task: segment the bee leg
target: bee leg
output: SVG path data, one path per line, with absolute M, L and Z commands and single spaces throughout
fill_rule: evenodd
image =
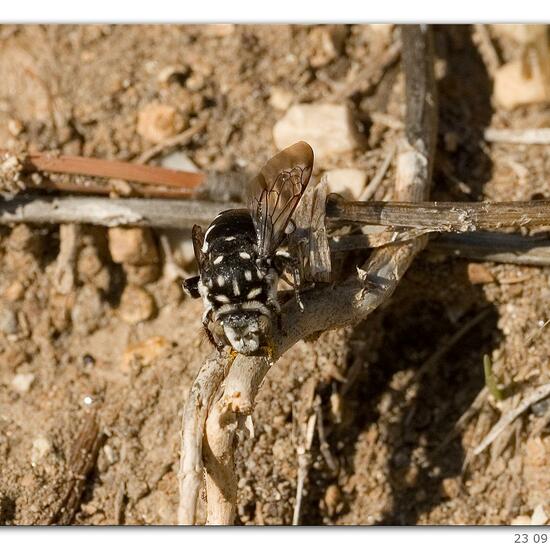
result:
M 300 296 L 301 278 L 300 265 L 298 261 L 287 252 L 283 251 L 277 251 L 274 260 L 274 266 L 282 278 L 291 284 L 294 290 L 296 301 L 301 311 L 304 311 L 304 306 Z M 284 269 L 288 269 L 292 274 L 293 281 L 291 282 L 284 277 Z
M 208 338 L 211 344 L 220 351 L 223 349 L 224 345 L 222 342 L 216 341 L 212 332 L 209 327 L 209 324 L 211 320 L 211 316 L 212 310 L 209 308 L 205 310 L 205 311 L 202 317 L 202 321 L 203 327 Z
M 184 290 L 193 298 L 200 298 L 200 293 L 198 288 L 198 284 L 200 280 L 200 276 L 194 276 L 196 277 L 185 278 L 182 284 Z

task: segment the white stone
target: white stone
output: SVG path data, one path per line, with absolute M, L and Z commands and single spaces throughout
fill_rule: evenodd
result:
M 331 193 L 336 193 L 349 200 L 358 200 L 365 186 L 367 177 L 367 173 L 363 170 L 351 168 L 345 169 L 335 169 L 327 171 L 326 173 L 329 189 Z
M 40 436 L 33 441 L 31 453 L 31 462 L 33 465 L 41 461 L 45 458 L 52 452 L 53 448 L 51 441 L 47 438 L 43 436 Z
M 547 521 L 548 521 L 548 517 L 546 513 L 542 504 L 538 504 L 540 505 L 536 506 L 531 517 L 531 525 L 546 525 Z
M 271 90 L 269 101 L 270 105 L 275 109 L 283 111 L 287 110 L 290 106 L 295 96 L 289 91 L 277 86 L 273 86 Z
M 19 393 L 27 393 L 35 379 L 35 375 L 29 373 L 25 374 L 21 373 L 14 376 L 11 382 L 12 387 Z
M 544 39 L 546 37 L 547 29 L 547 25 L 537 24 L 492 24 L 491 28 L 496 36 L 509 38 L 520 44 L 534 43 L 540 39 Z
M 532 63 L 530 78 L 524 71 L 520 59 L 506 64 L 499 68 L 495 75 L 494 86 L 494 96 L 496 103 L 507 109 L 512 109 L 518 106 L 523 105 L 534 104 L 548 101 L 550 98 L 544 76 L 539 67 Z
M 274 140 L 278 149 L 283 149 L 301 140 L 308 142 L 313 149 L 316 158 L 322 158 L 334 154 L 347 152 L 356 148 L 359 144 L 359 137 L 349 110 L 345 105 L 331 104 L 299 104 L 291 107 L 282 118 L 275 125 L 273 129 Z
M 379 39 L 386 43 L 390 42 L 392 35 L 394 24 L 370 24 L 369 27 L 375 34 Z
M 184 153 L 180 152 L 174 152 L 162 158 L 161 163 L 162 167 L 170 169 L 196 173 L 200 172 L 199 168 L 195 165 L 193 161 Z

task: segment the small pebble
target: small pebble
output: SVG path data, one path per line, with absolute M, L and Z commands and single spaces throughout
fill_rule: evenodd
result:
M 184 119 L 173 106 L 153 103 L 145 106 L 138 114 L 137 133 L 145 139 L 154 143 L 159 143 L 176 134 L 182 130 L 184 126 Z
M 29 391 L 35 379 L 35 375 L 30 373 L 21 373 L 14 376 L 11 382 L 12 387 L 19 393 L 23 394 Z
M 109 247 L 112 259 L 116 263 L 125 263 L 135 265 L 144 265 L 158 262 L 159 256 L 152 232 L 149 228 L 138 228 L 113 227 L 108 229 Z
M 93 246 L 86 246 L 79 253 L 77 264 L 77 270 L 81 279 L 85 281 L 90 281 L 101 269 L 103 265 L 98 255 L 97 249 Z
M 137 265 L 125 264 L 123 267 L 126 275 L 126 279 L 128 283 L 140 286 L 156 281 L 160 275 L 160 265 L 158 264 Z
M 311 51 L 309 58 L 310 65 L 314 68 L 319 68 L 324 66 L 335 60 L 339 56 L 343 50 L 348 32 L 346 25 L 322 25 L 313 27 L 309 34 L 309 40 Z
M 115 453 L 113 449 L 109 444 L 105 445 L 104 444 L 103 451 L 107 460 L 110 464 L 114 464 L 117 460 Z
M 118 313 L 121 319 L 129 324 L 133 325 L 151 318 L 154 314 L 156 310 L 156 306 L 153 297 L 144 289 L 135 285 L 127 285 L 121 297 Z
M 363 170 L 351 168 L 346 168 L 344 169 L 334 169 L 326 172 L 327 179 L 330 192 L 339 194 L 349 200 L 358 200 L 365 186 L 367 178 L 367 173 Z
M 53 450 L 53 446 L 50 440 L 44 436 L 40 436 L 33 441 L 31 453 L 31 463 L 33 466 L 45 459 Z
M 161 159 L 161 165 L 162 167 L 170 169 L 196 173 L 200 171 L 196 164 L 184 153 L 180 152 L 175 152 L 166 156 Z
M 512 519 L 510 523 L 512 525 L 531 525 L 531 518 L 528 516 L 524 515 L 520 515 L 515 518 Z
M 331 484 L 327 489 L 324 496 L 324 503 L 325 503 L 328 515 L 331 516 L 338 512 L 342 500 L 342 496 L 341 492 L 339 488 L 336 484 Z
M 19 300 L 23 297 L 25 290 L 25 286 L 19 281 L 14 281 L 5 289 L 3 294 L 5 299 L 10 302 L 15 302 Z
M 202 34 L 207 37 L 212 37 L 219 38 L 229 36 L 235 33 L 235 24 L 219 24 L 210 24 L 202 25 L 201 28 Z
M 478 263 L 469 263 L 467 267 L 467 273 L 469 281 L 473 284 L 486 284 L 491 283 L 495 281 L 494 277 L 488 268 Z
M 76 296 L 75 302 L 70 312 L 71 320 L 76 332 L 82 335 L 87 335 L 94 331 L 98 326 L 103 316 L 103 304 L 101 296 L 98 290 L 94 287 L 90 285 L 86 285 L 79 290 Z
M 6 307 L 0 309 L 0 331 L 4 334 L 9 335 L 17 333 L 18 329 L 18 324 L 17 317 L 14 311 Z
M 322 158 L 332 155 L 351 151 L 359 146 L 360 140 L 350 111 L 345 105 L 333 104 L 298 104 L 291 107 L 286 113 L 275 125 L 273 129 L 274 142 L 279 150 L 283 149 L 301 140 L 308 142 L 313 149 L 316 158 Z
M 124 353 L 121 367 L 123 371 L 129 371 L 130 368 L 133 362 L 138 361 L 143 365 L 149 365 L 159 356 L 169 348 L 169 343 L 163 336 L 155 336 L 146 340 L 129 346 Z
M 499 68 L 495 75 L 494 84 L 494 97 L 496 102 L 505 109 L 512 109 L 519 106 L 524 105 L 541 103 L 550 100 L 550 96 L 549 87 L 540 68 L 535 66 L 531 67 L 530 75 L 526 75 L 523 65 L 522 60 L 516 60 L 505 64 Z
M 548 521 L 548 516 L 545 511 L 543 504 L 538 504 L 535 508 L 531 517 L 531 525 L 546 525 Z
M 278 110 L 285 111 L 289 108 L 294 98 L 294 94 L 292 92 L 278 86 L 274 86 L 271 90 L 269 101 L 270 105 L 274 108 Z

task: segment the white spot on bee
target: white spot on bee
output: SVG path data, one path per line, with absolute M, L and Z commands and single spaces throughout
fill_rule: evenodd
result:
M 205 279 L 205 286 L 209 288 L 213 287 L 212 286 L 212 279 L 208 278 L 209 279 Z
M 213 262 L 216 266 L 217 265 L 223 261 L 223 255 L 218 256 Z
M 207 241 L 205 240 L 203 243 L 201 250 L 204 253 L 208 252 L 208 246 L 209 246 Z
M 256 297 L 260 294 L 262 293 L 262 288 L 258 287 L 253 289 L 247 294 L 247 298 L 250 299 L 252 299 Z
M 219 287 L 220 285 L 220 287 L 224 286 L 225 282 L 225 278 L 221 275 L 218 275 L 216 281 Z
M 233 292 L 235 296 L 239 296 L 240 294 L 240 292 L 237 279 L 233 279 L 232 282 Z
M 204 236 L 205 241 L 205 243 L 209 233 L 214 229 L 215 225 L 213 224 L 211 224 L 209 228 L 207 230 Z
M 215 298 L 215 300 L 221 303 L 229 303 L 230 301 L 228 297 L 224 295 L 216 295 Z
M 252 272 L 250 270 L 246 270 L 244 273 L 245 278 L 247 281 L 251 281 L 252 279 Z
M 240 252 L 239 254 L 240 258 L 245 259 L 250 259 L 251 257 L 249 253 L 245 252 Z
M 291 257 L 288 251 L 281 250 L 277 250 L 275 254 L 276 256 L 290 259 Z
M 228 241 L 232 241 L 236 239 L 234 236 L 229 236 L 231 237 L 227 237 L 226 236 L 225 241 L 230 242 Z
M 261 279 L 262 277 L 262 275 L 259 269 L 256 269 L 256 273 L 258 278 Z

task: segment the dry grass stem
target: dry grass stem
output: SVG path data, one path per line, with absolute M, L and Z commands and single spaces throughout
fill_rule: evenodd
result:
M 484 138 L 487 142 L 532 145 L 546 145 L 550 144 L 550 128 L 513 129 L 505 129 L 487 128 L 484 132 Z
M 550 384 L 546 384 L 536 388 L 525 397 L 521 401 L 516 407 L 504 414 L 478 446 L 473 450 L 473 454 L 477 455 L 484 451 L 516 418 L 524 412 L 532 405 L 550 395 Z

